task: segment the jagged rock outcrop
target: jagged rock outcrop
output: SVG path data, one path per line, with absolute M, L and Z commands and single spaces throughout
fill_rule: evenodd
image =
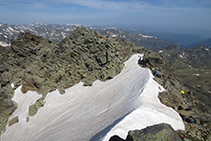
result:
M 159 94 L 159 98 L 162 103 L 168 106 L 173 108 L 180 114 L 183 119 L 185 126 L 186 130 L 184 131 L 179 132 L 179 133 L 184 134 L 190 138 L 193 138 L 201 140 L 206 140 L 211 138 L 210 133 L 211 129 L 211 125 L 210 122 L 211 116 L 204 111 L 203 104 L 200 103 L 194 96 L 192 92 L 186 88 L 181 86 L 178 79 L 175 76 L 173 72 L 172 74 L 172 67 L 171 63 L 166 60 L 165 57 L 159 54 L 152 52 L 146 52 L 143 59 L 139 63 L 141 66 L 150 68 L 154 74 L 155 78 L 154 79 L 166 89 L 165 91 Z M 185 95 L 181 94 L 181 90 L 185 90 Z M 158 75 L 156 75 L 156 71 L 159 71 Z
M 21 89 L 23 93 L 30 91 L 35 91 L 42 95 L 42 97 L 29 107 L 29 116 L 35 115 L 38 109 L 44 105 L 43 101 L 48 93 L 54 90 L 58 89 L 61 94 L 65 93 L 65 89 L 70 87 L 80 82 L 80 81 L 84 82 L 84 86 L 91 86 L 94 81 L 98 79 L 102 81 L 105 81 L 112 78 L 120 72 L 124 66 L 123 63 L 133 54 L 132 49 L 134 48 L 134 44 L 126 40 L 103 36 L 99 32 L 83 28 L 78 28 L 73 32 L 60 43 L 58 44 L 54 41 L 33 35 L 27 32 L 20 33 L 17 39 L 13 39 L 11 42 L 11 47 L 7 48 L 0 48 L 2 50 L 2 54 L 0 54 L 1 61 L 0 66 L 0 76 L 1 74 L 0 83 L 1 88 L 0 99 L 1 108 L 0 115 L 0 131 L 2 131 L 7 123 L 9 116 L 13 113 L 17 106 L 11 99 L 16 88 L 22 85 Z M 18 116 L 17 118 L 9 123 L 13 124 L 18 122 Z M 13 82 L 14 87 L 10 87 Z
M 139 130 L 129 131 L 127 136 L 126 140 L 119 138 L 121 137 L 115 136 L 111 137 L 109 141 L 146 141 L 150 140 L 157 141 L 181 141 L 181 140 L 177 132 L 168 124 L 162 123 L 163 124 L 159 124 L 147 127 L 141 130 Z
M 146 140 L 161 141 L 163 140 L 179 141 L 181 140 L 179 136 L 175 130 L 174 132 L 174 130 L 170 125 L 166 124 L 157 124 L 159 125 L 154 125 L 141 130 L 139 130 L 129 131 L 128 135 L 126 139 L 126 141 L 141 141 Z

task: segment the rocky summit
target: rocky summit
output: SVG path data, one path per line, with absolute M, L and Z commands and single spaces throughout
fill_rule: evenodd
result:
M 11 100 L 14 94 L 14 90 L 20 86 L 23 93 L 30 91 L 35 91 L 43 96 L 29 107 L 29 116 L 35 115 L 38 109 L 44 105 L 44 99 L 48 93 L 57 89 L 62 94 L 64 94 L 66 89 L 82 81 L 84 86 L 91 86 L 95 80 L 105 81 L 111 79 L 115 76 L 120 73 L 124 65 L 123 63 L 133 54 L 138 52 L 145 54 L 143 60 L 139 60 L 139 64 L 150 69 L 155 68 L 156 71 L 160 71 L 158 75 L 155 74 L 155 80 L 164 87 L 167 91 L 160 93 L 159 97 L 162 103 L 175 109 L 182 117 L 185 123 L 186 131 L 181 131 L 181 133 L 194 138 L 204 140 L 210 138 L 210 124 L 208 121 L 211 117 L 203 113 L 203 109 L 199 102 L 194 98 L 190 90 L 184 89 L 187 94 L 182 96 L 180 93 L 181 87 L 178 80 L 171 70 L 172 68 L 171 64 L 161 55 L 151 52 L 150 53 L 142 47 L 137 47 L 132 43 L 123 39 L 119 39 L 105 35 L 101 35 L 99 32 L 85 28 L 78 28 L 58 44 L 54 40 L 45 39 L 27 32 L 23 32 L 15 39 L 11 40 L 11 46 L 5 48 L 0 46 L 0 88 L 0 132 L 5 131 L 5 127 L 8 123 L 9 126 L 18 122 L 18 116 L 8 121 L 10 115 L 14 112 L 18 105 Z M 192 123 L 192 118 L 196 121 Z
M 80 82 L 80 81 L 84 82 L 84 86 L 91 86 L 94 81 L 98 79 L 102 81 L 105 81 L 112 78 L 122 70 L 123 64 L 132 54 L 132 49 L 134 44 L 123 39 L 118 39 L 106 36 L 102 36 L 99 32 L 87 29 L 88 28 L 78 28 L 73 32 L 60 43 L 58 44 L 52 40 L 44 39 L 41 37 L 33 35 L 27 32 L 20 33 L 19 37 L 11 41 L 11 47 L 7 48 L 1 47 L 1 51 L 0 58 L 1 58 L 0 69 L 1 76 L 0 80 L 1 92 L 0 99 L 1 103 L 0 118 L 0 129 L 2 131 L 7 123 L 9 117 L 17 107 L 15 103 L 11 101 L 15 89 L 21 85 L 23 85 L 21 89 L 23 93 L 30 91 L 35 91 L 42 95 L 42 97 L 35 104 L 30 106 L 29 111 L 29 116 L 35 115 L 38 109 L 44 105 L 43 101 L 48 93 L 54 90 L 58 89 L 61 94 L 65 93 L 65 89 L 70 87 Z

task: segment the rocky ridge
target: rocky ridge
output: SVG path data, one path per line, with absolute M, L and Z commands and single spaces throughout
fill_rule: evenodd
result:
M 193 92 L 186 87 L 180 85 L 180 83 L 178 79 L 174 74 L 172 71 L 172 66 L 170 62 L 166 60 L 164 56 L 163 55 L 152 52 L 145 53 L 143 60 L 139 62 L 141 66 L 150 68 L 153 72 L 152 68 L 155 68 L 155 71 L 159 71 L 158 75 L 155 74 L 155 78 L 154 79 L 166 89 L 165 91 L 159 94 L 159 98 L 162 103 L 174 109 L 179 113 L 183 120 L 185 125 L 186 130 L 184 131 L 180 131 L 177 133 L 182 134 L 183 134 L 193 140 L 207 140 L 211 139 L 210 133 L 211 131 L 211 125 L 209 121 L 211 120 L 211 115 L 210 115 L 206 112 L 202 103 L 194 97 Z M 185 91 L 185 95 L 181 94 L 181 90 Z
M 209 138 L 210 129 L 210 125 L 205 118 L 210 118 L 200 111 L 200 103 L 192 96 L 191 91 L 187 90 L 188 95 L 182 96 L 180 94 L 181 87 L 179 82 L 171 71 L 171 65 L 162 55 L 156 54 L 153 52 L 149 54 L 143 47 L 137 47 L 132 43 L 123 39 L 119 39 L 102 35 L 98 32 L 84 28 L 78 28 L 68 36 L 59 44 L 52 40 L 42 38 L 42 37 L 33 35 L 27 32 L 21 33 L 18 38 L 11 41 L 11 46 L 7 48 L 3 47 L 0 47 L 1 52 L 0 57 L 0 76 L 1 74 L 0 83 L 1 88 L 0 99 L 1 103 L 0 108 L 0 131 L 5 130 L 5 126 L 9 123 L 10 126 L 18 121 L 18 116 L 8 122 L 9 116 L 13 113 L 17 106 L 11 99 L 16 88 L 22 85 L 21 89 L 23 93 L 30 91 L 36 91 L 43 96 L 34 104 L 29 107 L 29 116 L 35 115 L 38 109 L 44 105 L 43 101 L 45 98 L 48 92 L 58 89 L 61 94 L 65 94 L 65 89 L 70 87 L 80 82 L 80 81 L 84 82 L 84 86 L 91 86 L 94 81 L 98 79 L 104 81 L 111 79 L 121 71 L 123 67 L 123 62 L 127 60 L 134 52 L 145 53 L 144 60 L 139 62 L 142 66 L 150 68 L 154 67 L 160 71 L 159 76 L 155 77 L 155 80 L 162 85 L 167 90 L 159 95 L 161 102 L 173 108 L 179 112 L 185 121 L 186 129 L 183 133 L 199 139 L 204 139 Z M 196 121 L 196 124 L 191 124 L 189 120 L 193 117 Z M 205 117 L 199 117 L 199 115 L 203 115 Z
M 123 64 L 132 54 L 132 48 L 135 47 L 134 44 L 123 39 L 118 39 L 101 35 L 99 32 L 87 29 L 88 28 L 77 28 L 74 32 L 67 37 L 59 44 L 52 40 L 44 39 L 41 37 L 33 35 L 27 32 L 21 33 L 18 38 L 11 41 L 11 47 L 7 48 L 1 47 L 2 53 L 0 56 L 1 60 L 1 65 L 0 70 L 1 76 L 0 80 L 1 92 L 0 98 L 1 102 L 0 121 L 1 119 L 0 129 L 2 131 L 7 123 L 9 117 L 17 107 L 15 103 L 11 101 L 11 97 L 12 97 L 16 88 L 22 85 L 21 89 L 23 93 L 30 91 L 36 91 L 43 96 L 34 104 L 29 107 L 29 116 L 35 115 L 38 109 L 44 105 L 43 101 L 48 93 L 54 90 L 58 89 L 61 94 L 65 94 L 65 89 L 70 87 L 80 82 L 80 81 L 84 82 L 84 86 L 91 86 L 94 81 L 98 79 L 102 81 L 105 81 L 112 78 L 122 70 Z M 10 86 L 14 84 L 14 87 Z

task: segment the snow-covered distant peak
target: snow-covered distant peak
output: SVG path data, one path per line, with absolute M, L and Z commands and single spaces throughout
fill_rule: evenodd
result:
M 66 26 L 72 26 L 81 27 L 83 25 L 79 24 L 66 24 Z
M 117 28 L 115 27 L 107 27 L 104 29 L 109 30 L 107 29 L 113 30 L 117 30 Z

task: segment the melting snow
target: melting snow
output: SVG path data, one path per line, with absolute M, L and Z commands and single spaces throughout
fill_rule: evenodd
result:
M 159 53 L 162 53 L 163 51 L 164 50 L 160 50 Z
M 140 55 L 133 55 L 125 64 L 125 66 L 120 74 L 116 76 L 112 79 L 105 82 L 95 81 L 91 87 L 84 87 L 82 82 L 70 88 L 66 89 L 66 93 L 62 95 L 57 90 L 48 94 L 45 99 L 45 105 L 39 109 L 36 115 L 32 117 L 29 117 L 29 121 L 27 123 L 26 119 L 28 115 L 28 107 L 41 97 L 38 93 L 29 91 L 25 94 L 22 93 L 20 87 L 16 89 L 13 99 L 18 104 L 18 108 L 12 115 L 10 119 L 17 116 L 19 117 L 19 122 L 9 127 L 6 127 L 6 132 L 2 134 L 2 140 L 14 140 L 21 141 L 32 140 L 36 141 L 57 140 L 73 140 L 86 141 L 91 139 L 98 140 L 103 140 L 107 141 L 112 135 L 118 135 L 123 138 L 125 138 L 129 130 L 145 128 L 147 126 L 164 122 L 171 124 L 175 130 L 181 129 L 184 130 L 184 125 L 182 120 L 178 113 L 172 109 L 160 103 L 158 96 L 158 92 L 163 90 L 163 88 L 153 80 L 153 76 L 149 69 L 141 68 L 137 63 L 139 59 Z M 114 125 L 112 124 L 119 119 L 122 119 Z M 106 128 L 111 125 L 110 129 Z
M 10 30 L 14 32 L 15 30 L 13 28 L 9 27 L 9 31 Z
M 14 88 L 14 84 L 12 83 L 11 82 L 11 87 Z
M 199 88 L 203 87 L 201 85 L 197 85 L 198 89 Z
M 4 42 L 0 41 L 0 45 L 4 47 L 10 46 L 11 45 Z
M 179 56 L 182 58 L 185 58 L 180 54 Z
M 66 37 L 64 32 L 61 32 L 63 40 L 65 37 Z
M 111 37 L 117 37 L 119 35 L 115 34 L 112 34 Z

